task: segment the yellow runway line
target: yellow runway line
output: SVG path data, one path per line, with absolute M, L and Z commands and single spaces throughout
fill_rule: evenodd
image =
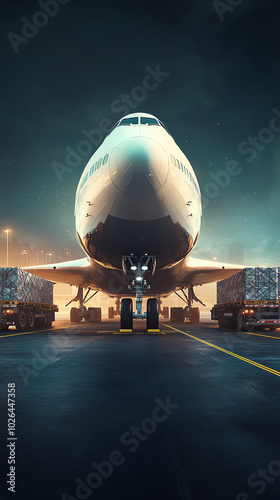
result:
M 0 338 L 10 337 L 14 336 L 32 334 L 37 333 L 41 333 L 50 332 L 67 329 L 77 327 L 77 325 L 74 325 L 72 326 L 63 327 L 59 328 L 43 329 L 35 331 L 35 330 L 32 331 L 10 334 L 0 336 Z
M 271 336 L 271 335 L 260 334 L 248 332 L 241 332 L 246 334 L 248 335 L 252 335 L 264 337 L 276 339 L 280 340 L 280 337 Z
M 232 352 L 222 348 L 216 345 L 189 334 L 183 331 L 177 329 L 168 325 L 164 325 L 171 329 L 179 332 L 191 338 L 207 345 L 211 347 L 227 354 L 240 360 L 264 370 L 277 376 L 280 377 L 280 372 L 267 367 L 247 358 L 241 356 Z
M 145 333 L 151 335 L 165 335 L 165 332 L 164 332 L 157 330 L 149 330 Z
M 97 333 L 114 333 L 114 331 L 97 331 Z
M 117 332 L 113 332 L 113 335 L 131 335 L 134 333 L 131 331 L 121 331 Z

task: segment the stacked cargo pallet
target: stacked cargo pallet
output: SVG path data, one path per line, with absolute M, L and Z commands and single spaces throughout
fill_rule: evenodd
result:
M 280 299 L 280 268 L 273 267 L 261 268 L 250 268 L 248 267 L 239 272 L 227 279 L 217 283 L 217 302 L 218 304 L 230 302 L 234 302 L 248 300 L 276 300 Z
M 38 303 L 53 304 L 53 283 L 33 275 L 19 268 L 0 268 L 0 301 L 21 301 Z

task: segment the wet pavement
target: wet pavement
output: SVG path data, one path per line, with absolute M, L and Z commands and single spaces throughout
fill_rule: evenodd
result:
M 175 500 L 180 499 L 203 500 L 246 500 L 260 498 L 272 500 L 280 498 L 280 332 L 263 331 L 255 335 L 219 330 L 215 322 L 206 322 L 199 325 L 161 323 L 161 334 L 144 334 L 144 323 L 135 321 L 135 334 L 118 335 L 119 322 L 109 320 L 97 325 L 73 325 L 65 321 L 57 321 L 51 330 L 20 334 L 12 330 L 8 333 L 1 332 L 0 342 L 1 348 L 0 424 L 1 434 L 1 499 L 32 500 L 114 499 L 131 500 Z M 8 435 L 8 386 L 15 383 L 15 405 L 16 425 L 15 436 Z M 15 493 L 8 491 L 7 474 L 10 470 L 9 459 L 15 446 L 16 474 Z

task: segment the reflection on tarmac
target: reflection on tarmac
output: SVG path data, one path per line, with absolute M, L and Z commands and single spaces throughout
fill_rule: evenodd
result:
M 129 335 L 114 335 L 119 329 L 119 322 L 107 320 L 98 325 L 70 324 L 68 320 L 58 319 L 51 330 L 19 333 L 12 329 L 0 337 L 1 353 L 1 461 L 6 475 L 7 463 L 6 439 L 7 429 L 7 383 L 16 382 L 16 434 L 17 438 L 16 491 L 14 499 L 64 500 L 88 498 L 133 500 L 178 499 L 207 500 L 218 499 L 255 498 L 260 488 L 259 469 L 267 469 L 268 480 L 263 479 L 266 499 L 276 499 L 280 490 L 280 477 L 274 474 L 272 464 L 279 459 L 279 405 L 280 399 L 279 382 L 280 368 L 279 347 L 280 331 L 251 335 L 218 329 L 216 324 L 206 320 L 201 325 L 161 323 L 160 329 L 165 335 L 145 334 L 142 321 L 135 321 L 135 332 Z M 0 498 L 9 498 L 6 486 L 2 480 Z M 255 481 L 247 481 L 255 473 Z

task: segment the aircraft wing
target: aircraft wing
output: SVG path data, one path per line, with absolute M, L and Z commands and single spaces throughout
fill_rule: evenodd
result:
M 84 287 L 88 285 L 88 277 L 91 271 L 92 267 L 91 263 L 87 257 L 77 260 L 57 263 L 39 266 L 24 267 L 23 270 L 40 277 L 53 282 L 57 282 L 64 283 L 72 285 Z
M 190 282 L 193 286 L 197 286 L 213 282 L 216 282 L 225 279 L 238 272 L 242 270 L 245 266 L 238 264 L 235 265 L 226 263 L 222 263 L 215 261 L 211 261 L 198 259 L 190 257 L 182 270 L 180 282 L 185 282 L 187 286 Z
M 133 296 L 134 292 L 128 292 L 128 284 L 130 284 L 133 276 L 125 276 L 121 270 L 115 270 L 102 266 L 86 257 L 77 260 L 40 266 L 24 267 L 25 271 L 56 283 L 65 283 L 70 285 L 102 291 L 110 296 Z M 221 263 L 214 261 L 207 261 L 189 257 L 173 268 L 167 269 L 157 270 L 153 276 L 148 271 L 147 276 L 147 280 L 151 287 L 151 293 L 161 296 L 167 296 L 176 290 L 193 286 L 197 286 L 222 280 L 242 270 L 244 266 Z

